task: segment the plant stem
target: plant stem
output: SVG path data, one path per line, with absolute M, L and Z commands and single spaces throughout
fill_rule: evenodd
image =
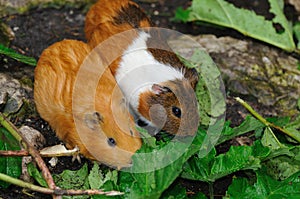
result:
M 214 193 L 213 182 L 209 182 L 209 193 L 210 199 L 214 199 Z
M 4 115 L 1 112 L 0 114 L 0 123 L 16 138 L 29 153 L 33 158 L 41 170 L 42 172 L 42 174 L 47 183 L 49 187 L 50 188 L 54 190 L 56 188 L 57 188 L 55 184 L 52 176 L 50 172 L 45 163 L 41 157 L 39 153 L 28 141 L 19 131 L 10 121 L 6 119 Z M 53 197 L 53 198 L 57 198 L 54 194 Z
M 12 177 L 4 174 L 2 173 L 0 173 L 0 180 L 22 187 L 27 188 L 31 190 L 47 194 L 53 194 L 54 192 L 54 190 L 51 190 L 51 189 L 38 186 L 28 183 L 18 179 Z
M 241 104 L 255 117 L 261 122 L 265 125 L 265 126 L 274 128 L 280 131 L 285 134 L 294 139 L 300 143 L 300 135 L 291 132 L 286 129 L 280 127 L 270 122 L 269 122 L 264 118 L 257 112 L 247 103 L 245 101 L 238 97 L 234 98 Z
M 65 195 L 96 195 L 96 194 L 112 196 L 122 195 L 123 194 L 122 192 L 114 191 L 109 191 L 105 192 L 101 190 L 71 190 L 51 189 L 34 185 L 29 183 L 12 177 L 4 174 L 2 173 L 0 173 L 0 180 L 22 187 L 30 189 L 30 190 L 46 194 Z
M 17 131 L 14 127 L 5 117 L 1 112 L 0 115 L 0 123 L 4 128 L 8 130 L 13 137 L 20 143 L 21 143 L 24 148 L 26 148 L 26 145 L 25 144 L 20 141 L 22 141 L 22 137 L 19 135 Z

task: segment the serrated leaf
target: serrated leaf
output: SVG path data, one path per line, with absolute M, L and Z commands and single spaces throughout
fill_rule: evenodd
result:
M 90 188 L 95 189 L 99 189 L 104 183 L 104 177 L 101 171 L 100 169 L 99 171 L 99 165 L 96 163 L 95 162 L 91 170 L 89 176 L 88 174 L 88 179 L 90 187 Z
M 57 186 L 58 186 L 65 189 L 86 189 L 90 188 L 88 187 L 86 182 L 88 179 L 88 168 L 87 164 L 84 164 L 82 168 L 78 170 L 74 171 L 68 170 L 64 170 L 61 174 L 57 174 L 53 176 L 55 182 Z
M 250 198 L 255 199 L 268 198 L 272 199 L 283 198 L 295 199 L 300 198 L 300 180 L 299 182 L 300 175 L 300 171 L 289 178 L 283 181 L 277 181 L 272 178 L 266 174 L 266 169 L 262 169 L 257 171 L 256 172 L 257 179 L 253 186 L 244 178 L 233 179 L 232 183 L 229 187 L 225 198 L 237 199 L 244 198 Z
M 15 51 L 11 49 L 4 46 L 5 45 L 0 44 L 0 54 L 3 54 L 12 58 L 16 60 L 29 65 L 36 66 L 37 63 L 35 59 L 34 58 L 25 56 L 15 52 Z
M 292 158 L 292 157 L 285 156 L 282 156 L 275 158 L 268 160 L 270 161 L 265 162 L 265 166 L 268 168 L 267 171 L 269 175 L 278 180 L 284 180 L 294 174 L 300 171 L 300 161 L 298 161 Z
M 120 172 L 119 177 L 120 186 L 120 191 L 125 192 L 125 198 L 159 198 L 161 195 L 181 173 L 183 164 L 195 153 L 198 151 L 205 136 L 205 132 L 202 130 L 200 128 L 195 138 L 187 137 L 180 140 L 172 141 L 165 145 L 161 148 L 141 148 L 138 153 L 134 154 L 132 158 L 133 163 L 133 167 L 127 170 Z M 147 154 L 141 156 L 145 151 Z
M 248 115 L 242 123 L 238 127 L 234 127 L 234 128 L 229 127 L 230 122 L 225 123 L 225 125 L 220 137 L 218 141 L 218 144 L 220 144 L 235 137 L 249 132 L 254 131 L 260 128 L 262 128 L 265 126 L 261 122 L 253 117 Z
M 189 17 L 186 21 L 193 21 L 198 20 L 210 23 L 221 26 L 232 28 L 246 35 L 271 44 L 283 49 L 287 51 L 295 51 L 295 45 L 293 40 L 293 36 L 292 29 L 290 25 L 285 17 L 283 13 L 283 0 L 269 0 L 270 6 L 270 12 L 276 16 L 271 21 L 266 19 L 262 16 L 257 15 L 252 11 L 240 8 L 235 7 L 234 5 L 223 0 L 193 0 L 192 5 L 189 9 L 190 13 Z M 283 30 L 279 32 L 274 28 L 275 24 L 280 24 Z M 184 16 L 182 20 L 185 20 Z
M 269 149 L 262 146 L 258 140 L 253 146 L 231 146 L 228 152 L 216 156 L 216 153 L 215 149 L 210 152 L 209 155 L 203 158 L 199 158 L 198 156 L 194 156 L 184 165 L 183 172 L 181 177 L 193 180 L 198 180 L 208 182 L 213 182 L 218 179 L 225 176 L 237 171 L 241 170 L 250 169 L 255 170 L 261 167 L 261 163 L 260 159 L 266 157 L 269 153 Z
M 19 178 L 21 174 L 21 170 L 22 158 L 20 157 L 0 157 L 0 173 L 3 173 L 15 178 Z M 4 151 L 11 150 L 20 150 L 20 147 L 18 141 L 16 141 L 14 137 L 4 128 L 0 128 L 0 150 L 6 150 Z M 0 181 L 0 187 L 5 188 L 6 188 L 11 184 L 5 183 L 7 182 Z

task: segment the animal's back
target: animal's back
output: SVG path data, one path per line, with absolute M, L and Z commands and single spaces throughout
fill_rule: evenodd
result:
M 110 37 L 118 33 L 136 28 L 140 28 L 151 27 L 152 25 L 151 21 L 140 7 L 135 3 L 131 1 L 127 0 L 113 0 L 115 1 L 107 0 L 100 0 L 92 6 L 86 16 L 85 22 L 85 26 L 84 31 L 89 44 L 93 47 Z

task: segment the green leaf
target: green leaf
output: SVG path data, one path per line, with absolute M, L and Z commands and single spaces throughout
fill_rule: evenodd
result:
M 265 166 L 268 168 L 267 171 L 269 175 L 278 180 L 284 180 L 294 174 L 300 171 L 300 161 L 298 160 L 296 160 L 292 157 L 286 156 L 280 156 L 269 160 L 265 162 Z
M 48 184 L 47 183 L 40 172 L 39 171 L 33 164 L 34 163 L 29 163 L 27 166 L 27 168 L 29 175 L 35 179 L 41 186 L 48 187 Z
M 104 177 L 103 173 L 104 172 L 100 170 L 97 162 L 94 162 L 93 168 L 92 168 L 88 177 L 90 188 L 95 189 L 101 189 L 105 191 L 117 190 L 117 186 L 116 186 L 118 178 L 118 172 L 115 170 L 112 171 L 108 170 Z M 100 199 L 111 198 L 111 196 L 99 195 L 93 195 L 92 198 L 95 199 Z
M 181 177 L 193 180 L 198 180 L 208 182 L 213 182 L 220 178 L 228 175 L 236 171 L 250 169 L 255 170 L 261 167 L 261 163 L 260 159 L 267 157 L 269 153 L 269 149 L 262 146 L 258 140 L 253 146 L 231 146 L 228 152 L 216 156 L 216 152 L 214 148 L 206 157 L 200 158 L 196 155 L 191 158 L 184 166 L 183 171 Z
M 17 53 L 13 50 L 4 46 L 1 43 L 0 46 L 0 54 L 3 54 L 12 58 L 16 60 L 29 65 L 36 66 L 37 63 L 35 59 L 34 58 L 25 56 Z
M 220 144 L 226 141 L 230 140 L 235 137 L 241 135 L 264 127 L 264 124 L 263 124 L 258 120 L 253 117 L 248 115 L 244 121 L 237 127 L 232 128 L 228 126 L 231 123 L 227 122 L 226 121 L 225 126 L 218 141 L 218 144 Z
M 176 21 L 180 21 L 187 22 L 189 18 L 190 12 L 189 10 L 185 10 L 181 7 L 178 7 L 175 12 L 175 17 L 171 20 Z
M 179 56 L 181 60 L 187 67 L 196 69 L 199 75 L 199 80 L 195 90 L 196 90 L 196 95 L 198 103 L 198 108 L 200 119 L 201 117 L 200 123 L 205 126 L 208 126 L 213 124 L 220 118 L 224 115 L 226 109 L 225 96 L 224 86 L 221 78 L 221 74 L 216 65 L 212 59 L 206 51 L 202 50 L 196 49 L 191 57 L 187 59 Z
M 120 172 L 119 177 L 120 191 L 125 192 L 125 198 L 159 198 L 161 195 L 181 173 L 183 164 L 194 154 L 199 150 L 206 134 L 203 130 L 199 129 L 197 134 L 193 140 L 192 137 L 186 137 L 179 140 L 173 140 L 160 148 L 158 147 L 151 148 L 143 147 L 132 157 L 133 166 Z
M 88 173 L 88 169 L 87 164 L 84 164 L 82 168 L 76 171 L 66 170 L 64 170 L 61 174 L 57 174 L 53 176 L 55 181 L 57 185 L 58 186 L 65 189 L 74 189 L 78 188 L 82 189 L 85 184 L 86 179 L 87 181 Z
M 20 157 L 0 157 L 0 173 L 6 174 L 10 176 L 15 178 L 19 178 L 21 174 L 21 170 L 22 158 Z M 1 135 L 0 142 L 0 150 L 6 150 L 4 151 L 11 150 L 20 150 L 20 147 L 18 141 L 16 141 L 14 137 L 4 128 L 0 128 L 0 137 Z M 6 188 L 11 184 L 5 183 L 7 182 L 0 181 L 0 187 L 5 188 Z
M 295 24 L 293 28 L 294 34 L 298 42 L 297 44 L 297 48 L 300 49 L 300 22 L 299 22 Z
M 271 21 L 266 19 L 262 16 L 257 15 L 252 11 L 240 8 L 235 7 L 234 5 L 227 2 L 223 0 L 193 0 L 192 5 L 189 9 L 190 14 L 187 21 L 193 21 L 198 20 L 210 23 L 221 26 L 232 28 L 246 35 L 268 43 L 283 49 L 290 52 L 295 50 L 295 46 L 293 38 L 293 34 L 292 29 L 289 23 L 285 17 L 283 13 L 283 0 L 269 0 L 270 7 L 269 11 L 276 16 Z M 282 26 L 282 31 L 278 31 L 273 27 L 276 25 Z M 186 19 L 183 17 L 181 18 L 184 20 Z
M 295 137 L 299 137 L 300 135 L 300 115 L 298 116 L 297 116 L 295 120 L 291 121 L 290 123 L 285 126 L 284 125 L 284 129 L 285 129 L 292 133 L 293 134 L 295 134 Z
M 232 183 L 229 187 L 225 198 L 235 199 L 246 198 L 258 199 L 265 198 L 273 199 L 284 198 L 295 199 L 300 198 L 300 180 L 299 182 L 300 175 L 300 171 L 289 178 L 283 181 L 277 181 L 272 178 L 266 174 L 266 169 L 262 169 L 257 171 L 256 172 L 257 181 L 252 185 L 244 178 L 240 178 L 234 179 Z
M 181 186 L 178 184 L 174 186 L 172 186 L 164 192 L 164 193 L 161 197 L 161 199 L 186 199 L 188 198 L 186 194 L 186 189 Z

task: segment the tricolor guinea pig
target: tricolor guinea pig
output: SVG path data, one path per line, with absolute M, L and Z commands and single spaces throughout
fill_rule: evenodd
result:
M 111 39 L 111 44 L 107 47 L 106 52 L 101 53 L 103 57 L 109 56 L 110 53 L 119 53 L 119 57 L 114 60 L 109 66 L 128 103 L 131 110 L 138 124 L 150 130 L 154 134 L 162 130 L 172 134 L 176 134 L 182 136 L 195 134 L 199 123 L 199 116 L 198 112 L 197 101 L 194 90 L 198 81 L 198 75 L 195 69 L 187 68 L 172 50 L 167 43 L 167 39 L 168 35 L 164 35 L 158 28 L 153 28 L 150 20 L 137 4 L 128 0 L 100 0 L 92 6 L 86 16 L 85 27 L 85 33 L 88 41 L 88 45 L 93 48 Z
M 138 133 L 135 129 L 135 123 L 124 102 L 124 97 L 117 84 L 109 68 L 102 67 L 101 63 L 101 59 L 98 54 L 92 53 L 88 45 L 80 41 L 72 40 L 63 40 L 52 45 L 43 51 L 41 55 L 35 70 L 34 97 L 37 109 L 42 118 L 46 120 L 55 131 L 57 136 L 66 143 L 67 148 L 78 147 L 81 154 L 90 159 L 95 160 L 110 166 L 119 167 L 127 167 L 131 165 L 131 157 L 135 151 L 141 147 L 141 140 Z

